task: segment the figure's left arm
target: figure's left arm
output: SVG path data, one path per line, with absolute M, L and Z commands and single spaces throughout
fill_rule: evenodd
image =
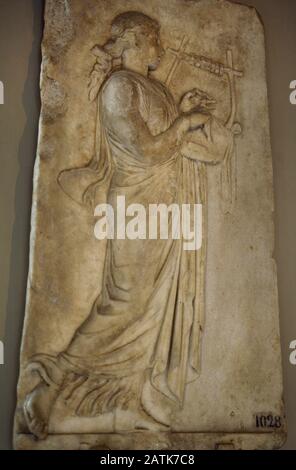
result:
M 181 151 L 182 155 L 188 158 L 210 164 L 217 164 L 222 162 L 233 146 L 233 133 L 227 127 L 214 117 L 213 117 L 199 130 L 187 133 L 186 137 L 182 146 Z
M 233 133 L 226 124 L 224 124 L 212 115 L 205 125 L 193 131 L 186 134 L 181 149 L 181 154 L 187 158 L 211 164 L 217 164 L 222 162 L 231 149 L 233 144 Z M 216 100 L 205 92 L 195 88 L 184 95 L 180 101 L 180 112 L 189 112 L 193 109 L 204 111 L 211 113 L 216 107 Z

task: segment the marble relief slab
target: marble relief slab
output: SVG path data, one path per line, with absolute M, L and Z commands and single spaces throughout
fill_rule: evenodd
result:
M 276 267 L 274 258 L 273 189 L 263 26 L 255 9 L 224 0 L 47 0 L 42 48 L 40 128 L 34 175 L 29 272 L 13 443 L 17 449 L 278 449 L 285 441 L 286 429 L 283 401 Z

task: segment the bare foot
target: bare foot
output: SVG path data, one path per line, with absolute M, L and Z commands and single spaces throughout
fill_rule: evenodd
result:
M 135 425 L 135 429 L 140 430 L 145 430 L 157 432 L 162 431 L 167 431 L 169 430 L 169 426 L 162 423 L 158 421 L 151 416 L 147 413 L 146 413 L 144 409 L 142 409 L 138 411 L 137 417 Z
M 120 432 L 150 431 L 158 432 L 161 431 L 168 431 L 170 427 L 159 422 L 152 417 L 148 414 L 142 409 L 132 410 L 125 410 L 116 409 L 115 414 L 115 431 Z
M 27 396 L 24 403 L 23 408 L 26 421 L 29 430 L 37 439 L 42 440 L 46 438 L 48 433 L 48 425 L 50 413 L 58 394 L 58 388 L 48 385 L 44 382 L 42 382 L 29 394 Z

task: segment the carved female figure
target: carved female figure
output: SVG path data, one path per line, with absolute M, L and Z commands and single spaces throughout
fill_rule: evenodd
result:
M 77 415 L 97 416 L 109 412 L 114 412 L 114 431 L 144 429 L 155 431 L 168 429 L 170 424 L 169 404 L 183 405 L 186 384 L 198 377 L 200 336 L 203 326 L 205 243 L 200 251 L 183 251 L 182 240 L 123 240 L 108 240 L 102 289 L 92 308 L 88 318 L 75 334 L 67 349 L 55 357 L 41 355 L 31 358 L 40 374 L 40 384 L 27 395 L 23 408 L 28 428 L 39 439 L 46 438 L 51 410 L 62 389 L 68 388 L 75 399 Z M 97 147 L 95 158 L 88 167 L 64 172 L 60 175 L 59 182 L 64 191 L 76 199 L 92 201 L 98 186 L 106 185 L 108 202 L 115 208 L 117 196 L 125 196 L 127 205 L 135 202 L 147 206 L 152 203 L 177 204 L 206 203 L 205 163 L 217 163 L 227 157 L 232 147 L 232 134 L 211 115 L 213 100 L 195 90 L 186 94 L 178 107 L 167 87 L 149 76 L 149 71 L 157 67 L 164 52 L 160 40 L 158 22 L 139 12 L 127 12 L 116 17 L 112 23 L 111 38 L 104 46 L 96 49 L 97 61 L 92 77 L 90 96 L 98 105 Z M 79 185 L 74 183 L 83 179 L 83 191 L 78 195 Z M 156 395 L 163 405 L 159 409 L 155 401 Z M 113 68 L 114 61 L 118 63 L 118 68 Z

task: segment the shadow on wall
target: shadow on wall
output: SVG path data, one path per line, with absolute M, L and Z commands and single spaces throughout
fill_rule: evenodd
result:
M 28 72 L 22 95 L 22 103 L 26 118 L 26 123 L 22 137 L 19 144 L 18 153 L 19 170 L 16 184 L 14 209 L 15 215 L 12 237 L 8 299 L 7 304 L 5 338 L 5 365 L 1 366 L 0 386 L 2 403 L 0 421 L 3 427 L 1 434 L 1 448 L 6 449 L 12 448 L 12 436 L 14 413 L 16 401 L 16 389 L 19 367 L 19 353 L 24 315 L 27 277 L 29 257 L 30 216 L 32 196 L 32 188 L 33 170 L 36 152 L 40 106 L 39 78 L 40 72 L 41 52 L 40 48 L 43 28 L 43 0 L 30 0 L 33 17 L 33 42 L 28 67 Z

